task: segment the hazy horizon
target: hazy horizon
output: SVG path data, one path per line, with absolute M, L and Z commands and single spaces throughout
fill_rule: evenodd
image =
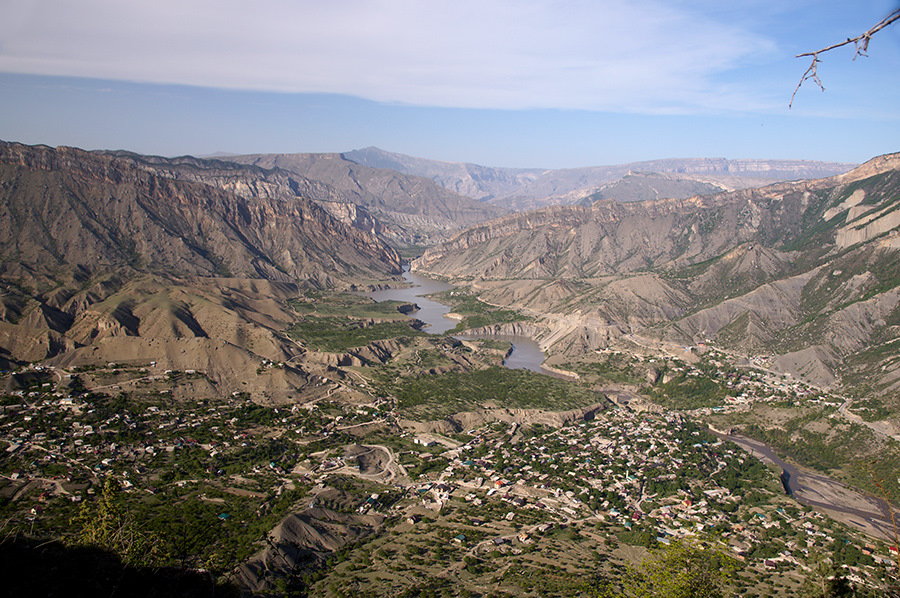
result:
M 900 27 L 890 26 L 871 39 L 867 57 L 854 60 L 852 47 L 823 54 L 819 70 L 826 92 L 807 81 L 799 91 L 791 111 L 787 104 L 809 61 L 794 56 L 860 34 L 896 8 L 895 1 L 881 0 L 862 3 L 756 0 L 725 4 L 702 0 L 581 1 L 463 2 L 448 6 L 360 0 L 349 6 L 279 0 L 263 5 L 165 1 L 148 5 L 91 0 L 75 5 L 57 0 L 37 0 L 0 6 L 0 139 L 164 155 L 231 153 L 342 152 L 369 146 L 428 159 L 510 167 L 569 168 L 670 158 L 799 159 L 857 163 L 899 149 L 900 109 L 896 102 L 900 64 Z

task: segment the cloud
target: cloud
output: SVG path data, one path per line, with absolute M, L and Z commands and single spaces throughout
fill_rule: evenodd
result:
M 388 103 L 469 108 L 547 108 L 655 112 L 673 112 L 740 107 L 753 103 L 739 88 L 718 83 L 717 76 L 774 51 L 773 41 L 721 18 L 714 20 L 681 5 L 653 0 L 595 0 L 591 1 L 511 0 L 436 2 L 405 0 L 261 0 L 252 4 L 241 0 L 160 0 L 138 3 L 104 0 L 8 0 L 0 9 L 0 71 L 267 91 L 340 93 Z

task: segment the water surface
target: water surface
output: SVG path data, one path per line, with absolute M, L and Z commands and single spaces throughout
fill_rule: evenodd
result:
M 423 296 L 427 294 L 442 292 L 452 289 L 453 285 L 412 273 L 405 268 L 403 279 L 417 286 L 409 288 L 383 290 L 369 293 L 368 296 L 377 301 L 391 300 L 416 303 L 420 309 L 411 315 L 427 324 L 425 331 L 436 334 L 444 334 L 456 326 L 457 320 L 444 316 L 452 310 L 447 306 Z M 546 356 L 535 341 L 528 337 L 516 335 L 471 335 L 465 334 L 455 338 L 465 339 L 487 338 L 510 342 L 513 350 L 504 361 L 504 366 L 511 369 L 526 369 L 540 373 L 549 374 L 540 367 Z
M 456 326 L 458 321 L 444 316 L 451 311 L 449 307 L 423 296 L 427 294 L 442 292 L 452 289 L 453 285 L 421 276 L 410 272 L 404 267 L 403 279 L 417 286 L 406 288 L 389 289 L 370 293 L 367 295 L 376 301 L 384 301 L 391 300 L 414 303 L 419 306 L 419 310 L 412 315 L 429 326 L 425 329 L 428 333 L 443 334 Z

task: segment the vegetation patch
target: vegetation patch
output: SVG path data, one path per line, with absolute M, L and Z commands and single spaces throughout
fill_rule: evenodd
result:
M 460 315 L 463 319 L 459 321 L 451 333 L 456 333 L 471 329 L 480 328 L 492 325 L 531 320 L 531 318 L 516 311 L 496 307 L 482 301 L 473 293 L 458 289 L 454 289 L 433 296 L 434 299 L 444 304 L 451 306 L 454 312 Z
M 717 407 L 724 404 L 729 389 L 719 382 L 703 376 L 693 377 L 682 374 L 658 386 L 651 391 L 651 398 L 656 402 L 671 409 L 695 409 L 707 407 Z
M 542 409 L 561 411 L 581 407 L 596 403 L 602 399 L 602 395 L 569 382 L 527 370 L 512 370 L 497 366 L 469 372 L 450 372 L 439 375 L 427 375 L 416 377 L 405 377 L 395 381 L 390 390 L 397 398 L 398 408 L 405 416 L 413 418 L 436 419 L 460 412 L 478 408 L 491 401 L 496 407 Z
M 324 318 L 307 318 L 293 326 L 289 332 L 292 337 L 305 343 L 316 350 L 331 352 L 340 352 L 351 348 L 363 346 L 373 341 L 412 336 L 425 336 L 426 333 L 413 328 L 414 321 L 369 322 L 332 317 Z
M 307 290 L 302 296 L 289 302 L 290 306 L 301 316 L 328 317 L 338 317 L 364 319 L 376 319 L 380 318 L 401 319 L 405 318 L 398 309 L 406 303 L 398 301 L 385 301 L 377 302 L 369 298 L 349 292 L 335 292 L 311 290 Z
M 595 382 L 624 383 L 629 384 L 639 384 L 644 381 L 641 371 L 636 365 L 636 359 L 627 353 L 612 352 L 602 355 L 598 361 L 562 364 L 561 368 L 568 371 L 574 371 L 587 380 Z

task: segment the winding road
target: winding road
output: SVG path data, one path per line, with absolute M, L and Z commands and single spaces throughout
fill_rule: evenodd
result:
M 351 458 L 367 455 L 375 451 L 381 451 L 386 455 L 387 459 L 381 470 L 376 473 L 363 474 L 358 468 L 345 465 L 345 466 L 331 471 L 328 473 L 338 473 L 350 475 L 371 481 L 387 484 L 399 477 L 406 477 L 407 473 L 405 469 L 399 462 L 390 448 L 382 445 L 358 445 L 369 450 L 350 457 Z

